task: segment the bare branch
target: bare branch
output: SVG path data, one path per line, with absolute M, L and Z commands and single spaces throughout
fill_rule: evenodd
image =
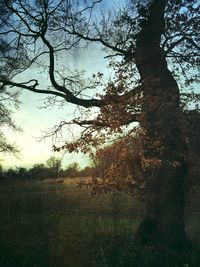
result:
M 97 38 L 93 37 L 86 36 L 78 32 L 74 29 L 73 31 L 67 30 L 66 29 L 67 33 L 68 33 L 79 37 L 84 40 L 94 42 L 98 42 L 102 44 L 104 46 L 110 49 L 119 53 L 119 55 L 126 55 L 127 51 L 128 50 L 119 49 L 121 48 L 117 47 L 117 43 L 116 45 L 112 45 L 107 42 L 100 37 Z
M 100 127 L 108 127 L 112 128 L 113 127 L 109 122 L 105 121 L 99 121 L 98 119 L 90 120 L 80 120 L 80 121 L 76 119 L 75 119 L 71 121 L 73 122 L 72 123 L 76 124 L 80 126 L 87 126 L 91 125 L 95 127 L 95 126 Z M 140 114 L 131 114 L 128 119 L 124 119 L 122 124 L 119 126 L 124 126 L 129 124 L 133 122 L 140 122 Z

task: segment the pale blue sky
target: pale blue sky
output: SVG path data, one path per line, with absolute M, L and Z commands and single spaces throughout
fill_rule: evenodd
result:
M 56 124 L 65 119 L 69 119 L 69 114 L 73 112 L 74 106 L 67 103 L 63 109 L 59 109 L 55 107 L 52 109 L 39 109 L 43 104 L 44 96 L 28 92 L 22 92 L 21 97 L 22 103 L 20 107 L 20 110 L 16 111 L 13 117 L 16 122 L 24 131 L 20 133 L 14 133 L 8 129 L 5 129 L 6 135 L 11 142 L 15 142 L 21 151 L 19 158 L 17 158 L 11 155 L 0 155 L 0 163 L 5 167 L 23 166 L 28 167 L 37 163 L 45 163 L 48 158 L 53 155 L 57 157 L 62 157 L 62 154 L 52 152 L 52 140 L 49 138 L 44 141 L 38 142 L 37 138 L 44 134 L 40 131 L 44 131 L 52 127 Z M 73 52 L 62 54 L 59 60 L 61 60 L 64 67 L 69 68 L 83 70 L 89 75 L 98 71 L 105 72 L 109 75 L 110 70 L 106 69 L 106 62 L 104 58 L 104 54 L 96 44 L 91 46 L 88 50 L 77 49 Z M 42 75 L 39 70 L 32 68 L 24 73 L 23 73 L 17 77 L 17 81 L 26 81 L 32 79 L 40 79 L 40 84 L 39 88 L 47 89 L 48 85 L 48 77 L 47 79 L 48 68 Z M 65 166 L 69 163 L 76 161 L 82 166 L 89 164 L 88 157 L 83 155 L 71 154 L 66 153 L 63 159 L 63 166 Z M 115 0 L 111 0 L 109 1 L 105 0 L 100 3 L 100 8 L 95 9 L 94 14 L 98 20 L 100 13 L 100 9 L 104 13 L 112 6 L 118 7 L 125 1 Z M 87 5 L 91 2 L 90 0 L 81 2 Z M 65 136 L 66 140 L 69 136 Z
M 2 165 L 7 168 L 9 167 L 22 166 L 28 167 L 37 163 L 45 163 L 48 158 L 53 155 L 57 157 L 62 157 L 63 153 L 52 152 L 52 142 L 51 138 L 48 138 L 39 142 L 37 139 L 43 135 L 42 131 L 44 131 L 52 127 L 57 124 L 62 120 L 70 118 L 69 114 L 73 113 L 75 106 L 71 104 L 66 103 L 62 109 L 55 107 L 51 109 L 41 109 L 43 105 L 44 99 L 45 96 L 26 91 L 21 93 L 22 103 L 19 110 L 14 113 L 14 118 L 16 122 L 24 131 L 20 133 L 15 133 L 8 129 L 5 129 L 8 139 L 12 142 L 16 143 L 21 151 L 19 158 L 17 158 L 11 155 L 5 155 L 0 157 Z M 75 55 L 67 55 L 68 67 L 85 70 L 88 75 L 100 71 L 107 72 L 108 76 L 110 71 L 106 69 L 106 62 L 104 58 L 104 54 L 99 47 L 96 45 L 84 50 L 76 50 Z M 89 158 L 83 154 L 71 153 L 73 154 L 65 153 L 63 160 L 63 167 L 75 161 L 76 161 L 83 167 L 89 164 Z M 37 70 L 33 69 L 18 77 L 19 80 L 24 78 L 27 80 L 32 77 L 37 77 Z M 45 90 L 48 84 L 46 77 L 47 74 L 43 74 L 42 85 Z M 69 136 L 65 136 L 66 140 Z

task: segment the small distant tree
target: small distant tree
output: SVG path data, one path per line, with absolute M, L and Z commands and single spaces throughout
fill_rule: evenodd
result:
M 80 167 L 79 166 L 77 162 L 74 162 L 69 165 L 68 166 L 64 172 L 65 176 L 67 177 L 74 178 L 79 176 Z
M 16 169 L 12 168 L 10 168 L 6 171 L 5 176 L 5 177 L 10 179 L 17 178 L 18 177 L 18 173 Z
M 50 176 L 48 168 L 43 164 L 36 164 L 34 165 L 33 166 L 33 167 L 29 169 L 29 175 L 30 179 L 41 179 L 48 178 L 49 174 Z
M 53 156 L 49 158 L 46 163 L 47 167 L 49 168 L 50 174 L 53 177 L 58 177 L 59 173 L 61 170 L 61 159 L 57 158 Z
M 20 179 L 26 179 L 28 176 L 28 170 L 26 168 L 22 167 L 17 167 L 16 169 L 17 177 Z

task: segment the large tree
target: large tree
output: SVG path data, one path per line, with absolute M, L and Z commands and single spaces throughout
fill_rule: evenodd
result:
M 186 99 L 193 103 L 198 95 L 194 92 L 188 91 L 198 80 L 197 69 L 199 65 L 199 27 L 198 0 L 174 0 L 130 1 L 116 12 L 111 11 L 101 19 L 92 17 L 100 15 L 98 7 L 109 2 L 102 0 L 96 1 L 54 1 L 40 0 L 28 1 L 23 0 L 9 1 L 0 0 L 9 14 L 9 23 L 0 29 L 0 33 L 14 51 L 8 57 L 16 59 L 23 58 L 18 67 L 20 72 L 37 67 L 48 73 L 49 88 L 41 88 L 40 80 L 34 77 L 28 80 L 20 81 L 5 76 L 0 79 L 1 87 L 9 86 L 47 95 L 49 105 L 61 99 L 63 104 L 71 103 L 82 108 L 78 116 L 71 121 L 63 121 L 53 131 L 56 135 L 63 127 L 73 124 L 79 125 L 83 130 L 79 139 L 72 142 L 66 142 L 60 147 L 55 147 L 55 151 L 62 149 L 88 151 L 90 147 L 101 144 L 111 136 L 134 134 L 135 121 L 139 124 L 141 149 L 138 158 L 145 178 L 146 198 L 146 218 L 141 224 L 136 235 L 138 242 L 143 245 L 155 243 L 175 248 L 185 247 L 187 241 L 184 225 L 184 179 L 187 172 L 187 166 L 182 150 L 183 139 L 182 128 L 182 110 L 187 108 Z M 71 72 L 63 65 L 62 56 L 82 46 L 87 47 L 92 43 L 96 43 L 104 48 L 113 71 L 113 76 L 106 84 L 102 78 L 103 74 L 100 72 L 84 80 L 79 72 Z M 3 62 L 8 59 L 4 57 Z

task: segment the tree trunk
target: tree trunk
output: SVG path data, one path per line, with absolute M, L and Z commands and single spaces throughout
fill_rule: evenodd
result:
M 179 90 L 176 82 L 168 68 L 164 52 L 160 46 L 161 36 L 164 32 L 165 27 L 164 22 L 164 12 L 167 1 L 163 0 L 156 0 L 151 3 L 147 17 L 141 23 L 141 30 L 137 37 L 136 48 L 136 64 L 141 77 L 141 80 L 144 86 L 144 98 L 142 106 L 141 126 L 144 132 L 143 141 L 143 164 L 146 177 L 147 199 L 147 207 L 146 218 L 141 224 L 136 234 L 136 238 L 142 245 L 149 244 L 161 244 L 173 248 L 177 248 L 184 247 L 186 243 L 186 237 L 184 227 L 184 178 L 187 170 L 186 165 L 181 156 L 181 147 L 180 107 Z

